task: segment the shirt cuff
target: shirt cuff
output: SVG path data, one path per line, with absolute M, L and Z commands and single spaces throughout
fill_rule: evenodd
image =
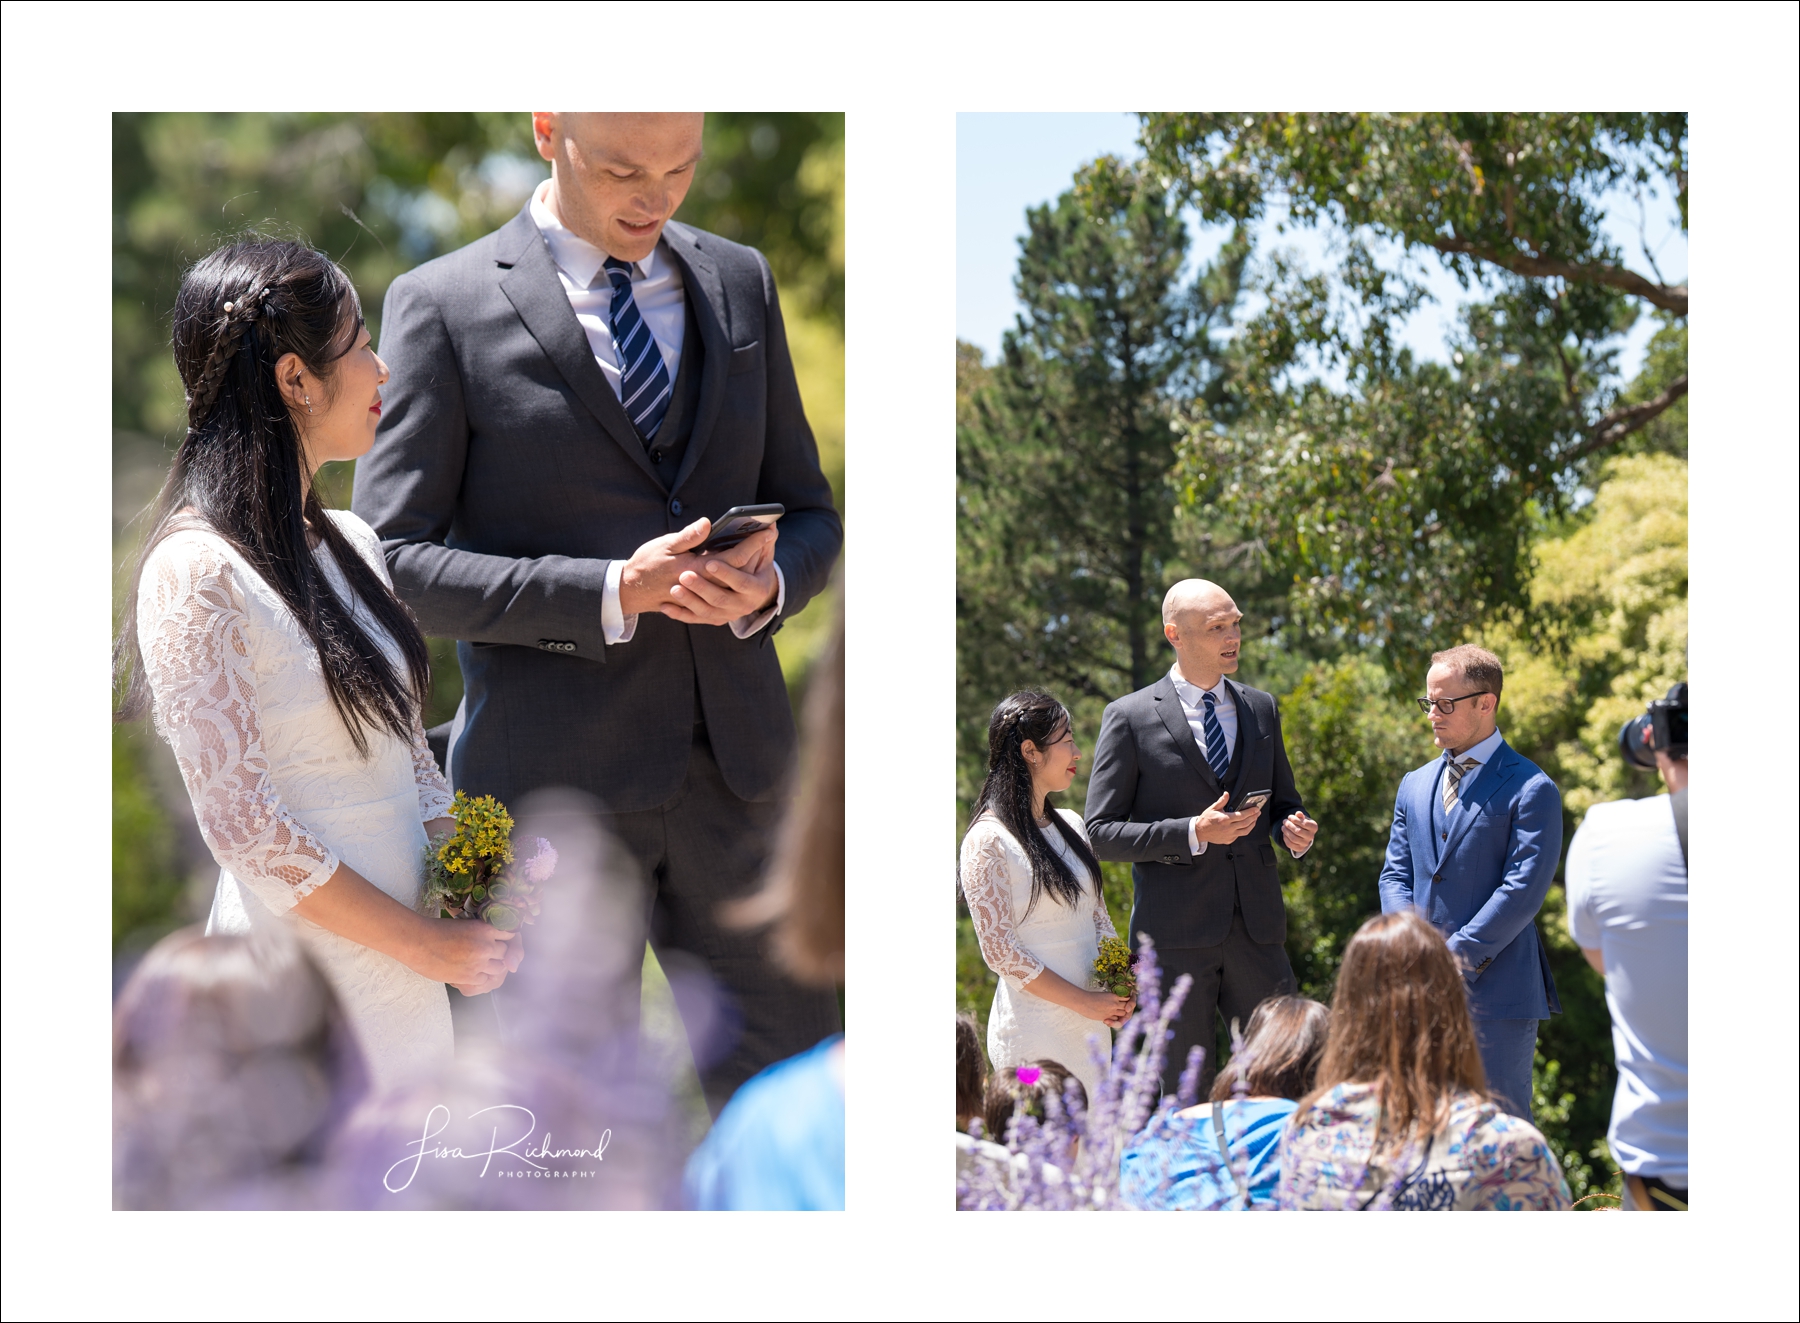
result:
M 1205 853 L 1208 843 L 1200 841 L 1197 836 L 1197 819 L 1190 818 L 1188 835 L 1190 846 L 1190 852 L 1196 857 Z
M 777 598 L 772 606 L 752 616 L 742 617 L 730 623 L 730 629 L 738 639 L 747 639 L 765 626 L 771 619 L 780 614 L 785 604 L 785 577 L 778 563 L 775 567 L 778 584 Z
M 625 560 L 615 559 L 609 563 L 604 582 L 601 614 L 604 643 L 608 646 L 631 641 L 638 619 L 638 614 L 623 615 L 620 603 L 620 589 Z

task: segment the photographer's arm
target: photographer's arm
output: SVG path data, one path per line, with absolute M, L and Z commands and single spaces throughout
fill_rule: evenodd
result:
M 1590 811 L 1572 838 L 1565 863 L 1565 920 L 1570 935 L 1591 967 L 1604 978 L 1606 972 L 1602 946 L 1602 927 L 1594 911 L 1592 890 L 1593 874 L 1593 844 L 1595 829 L 1595 815 Z

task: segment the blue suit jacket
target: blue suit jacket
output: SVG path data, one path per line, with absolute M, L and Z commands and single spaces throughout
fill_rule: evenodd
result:
M 1562 1009 L 1534 921 L 1553 879 L 1560 855 L 1562 820 L 1559 790 L 1546 774 L 1503 741 L 1458 810 L 1445 840 L 1432 827 L 1432 807 L 1444 763 L 1440 757 L 1406 775 L 1398 792 L 1386 859 L 1379 885 L 1383 913 L 1416 908 L 1441 932 L 1464 967 L 1471 1012 L 1477 1018 L 1543 1018 Z

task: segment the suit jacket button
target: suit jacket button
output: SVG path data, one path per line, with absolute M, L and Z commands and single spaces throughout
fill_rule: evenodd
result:
M 675 516 L 680 516 L 682 512 L 682 503 L 677 499 L 671 499 L 669 506 L 670 513 Z
M 650 457 L 653 464 L 660 466 L 663 461 L 664 452 L 660 447 L 651 451 Z

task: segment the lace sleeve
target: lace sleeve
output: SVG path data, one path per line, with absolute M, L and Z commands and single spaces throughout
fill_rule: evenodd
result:
M 960 879 L 983 959 L 993 972 L 1022 986 L 1038 976 L 1044 965 L 1019 942 L 1012 918 L 1012 896 L 1004 844 L 997 830 L 985 823 L 977 823 L 964 839 L 960 863 Z
M 1096 897 L 1093 914 L 1097 939 L 1118 938 L 1118 933 L 1106 906 L 1103 890 Z
M 177 535 L 158 549 L 140 587 L 138 628 L 156 727 L 174 751 L 204 839 L 217 861 L 277 913 L 286 912 L 332 876 L 341 860 L 291 816 L 274 788 L 262 743 L 255 674 L 250 663 L 245 617 L 234 591 L 231 564 L 217 547 L 199 539 Z
M 429 746 L 421 720 L 415 715 L 411 750 L 422 823 L 447 816 L 453 802 L 452 792 Z

